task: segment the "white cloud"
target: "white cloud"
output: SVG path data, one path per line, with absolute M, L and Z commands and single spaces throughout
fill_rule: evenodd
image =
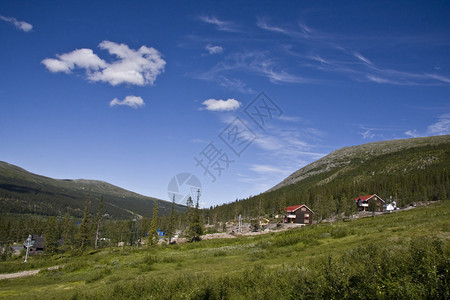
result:
M 240 102 L 234 99 L 223 100 L 209 99 L 205 100 L 202 104 L 206 106 L 204 109 L 212 111 L 232 111 L 237 109 L 241 106 Z
M 237 26 L 232 22 L 228 21 L 222 21 L 218 19 L 214 16 L 200 16 L 199 19 L 204 22 L 210 24 L 214 25 L 216 26 L 218 30 L 223 31 L 231 32 L 235 32 L 239 31 Z
M 142 98 L 141 97 L 133 96 L 126 96 L 125 99 L 124 99 L 121 101 L 116 98 L 111 101 L 110 104 L 111 107 L 118 105 L 123 105 L 131 107 L 135 109 L 145 106 L 145 104 Z
M 23 21 L 19 21 L 16 19 L 12 17 L 7 17 L 0 15 L 0 20 L 2 20 L 10 23 L 14 25 L 16 28 L 25 32 L 28 32 L 32 30 L 33 28 L 33 26 L 32 25 L 28 23 Z
M 361 54 L 357 52 L 354 52 L 353 54 L 356 58 L 365 63 L 369 65 L 372 65 L 372 62 Z
M 245 83 L 238 79 L 229 78 L 221 75 L 217 75 L 215 79 L 218 84 L 223 87 L 238 91 L 245 94 L 256 94 L 256 91 L 248 87 Z
M 225 60 L 217 64 L 210 70 L 196 77 L 196 78 L 206 80 L 213 80 L 217 81 L 220 76 L 225 77 L 228 73 L 237 71 L 241 72 L 244 71 L 268 78 L 272 83 L 311 83 L 313 80 L 306 79 L 300 76 L 294 75 L 282 69 L 281 65 L 277 59 L 268 57 L 267 52 L 257 51 L 250 51 L 252 52 L 236 53 L 225 58 Z
M 285 174 L 289 172 L 290 170 L 283 169 L 275 166 L 267 165 L 252 165 L 249 169 L 257 173 L 264 174 L 269 174 L 278 173 Z
M 277 118 L 283 121 L 290 122 L 299 122 L 303 119 L 299 117 L 285 116 L 287 115 L 282 115 Z
M 215 46 L 208 44 L 205 48 L 211 55 L 223 53 L 223 47 L 219 46 Z
M 414 137 L 418 137 L 421 135 L 416 131 L 418 130 L 413 129 L 415 130 L 409 130 L 403 133 L 406 135 L 410 137 L 416 138 Z
M 427 132 L 432 135 L 445 135 L 450 134 L 450 113 L 447 113 L 440 116 L 439 115 L 438 121 L 431 125 L 427 127 Z
M 130 49 L 127 44 L 119 44 L 108 41 L 104 41 L 99 44 L 100 48 L 106 50 L 111 54 L 117 57 L 117 59 L 109 63 L 103 60 L 90 49 L 78 49 L 68 53 L 57 55 L 57 59 L 49 58 L 45 58 L 42 62 L 50 72 L 62 72 L 69 73 L 76 68 L 85 69 L 87 79 L 94 82 L 99 81 L 106 82 L 114 86 L 122 83 L 142 86 L 149 85 L 153 85 L 158 75 L 164 72 L 164 68 L 166 63 L 157 50 L 151 47 L 142 46 L 137 50 Z
M 301 44 L 302 48 L 306 47 L 306 51 L 297 53 L 291 49 L 291 45 L 285 47 L 287 54 L 298 58 L 310 60 L 301 62 L 302 66 L 314 68 L 320 71 L 335 72 L 346 74 L 353 80 L 360 81 L 369 81 L 381 84 L 408 86 L 424 86 L 447 85 L 450 83 L 450 78 L 442 74 L 430 74 L 419 70 L 414 72 L 391 69 L 374 64 L 371 60 L 364 56 L 358 51 L 349 49 L 354 47 L 354 45 L 348 46 L 348 37 L 322 32 L 312 29 L 301 23 L 296 24 L 300 29 L 294 26 L 288 24 L 283 26 L 270 24 L 265 18 L 259 18 L 256 24 L 259 28 L 272 32 L 286 35 L 292 38 L 294 44 Z M 370 48 L 365 42 L 370 42 L 378 46 L 393 38 L 386 35 L 386 37 L 370 38 L 364 41 L 364 48 Z M 301 79 L 296 76 L 293 79 L 288 76 L 280 77 L 283 80 L 278 80 L 276 75 L 271 78 L 272 82 L 282 81 L 302 83 Z M 400 40 L 395 36 L 394 44 L 403 43 L 410 44 L 412 40 L 407 38 Z M 422 43 L 426 42 L 428 48 L 430 40 L 428 37 L 423 39 L 413 39 L 414 43 Z M 352 40 L 358 41 L 358 37 Z
M 435 79 L 442 82 L 446 83 L 450 83 L 450 78 L 443 76 L 435 74 L 427 74 L 425 75 L 429 77 L 430 78 Z
M 61 72 L 70 73 L 75 67 L 82 68 L 89 70 L 96 70 L 107 67 L 107 63 L 101 59 L 90 49 L 82 48 L 84 49 L 78 49 L 68 53 L 57 55 L 58 59 L 48 58 L 43 60 L 42 63 L 46 66 L 49 71 L 54 72 Z

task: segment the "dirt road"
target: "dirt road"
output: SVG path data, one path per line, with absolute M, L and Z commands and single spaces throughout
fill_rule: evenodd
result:
M 36 270 L 32 270 L 24 271 L 13 273 L 0 274 L 0 280 L 8 279 L 12 279 L 29 276 L 36 275 L 42 269 L 38 269 Z M 60 268 L 62 266 L 55 266 L 47 268 L 47 270 L 52 270 Z

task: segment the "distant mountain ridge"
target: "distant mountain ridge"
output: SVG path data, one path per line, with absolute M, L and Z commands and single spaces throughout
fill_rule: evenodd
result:
M 276 190 L 289 185 L 294 184 L 310 177 L 335 170 L 340 170 L 336 173 L 334 173 L 321 181 L 325 182 L 329 181 L 337 176 L 358 167 L 352 164 L 355 160 L 360 159 L 361 163 L 375 157 L 397 152 L 408 149 L 417 148 L 424 146 L 428 146 L 448 144 L 450 148 L 450 135 L 444 135 L 442 136 L 436 136 L 416 138 L 392 140 L 375 142 L 354 146 L 341 148 L 318 160 L 294 172 L 281 182 L 268 190 L 268 192 Z M 423 167 L 433 161 L 423 161 Z
M 155 200 L 158 204 L 160 213 L 164 215 L 170 212 L 171 202 L 138 194 L 113 185 L 103 181 L 80 179 L 55 179 L 31 173 L 15 165 L 0 161 L 0 209 L 2 213 L 26 213 L 46 215 L 60 215 L 65 214 L 67 206 L 73 216 L 81 216 L 88 191 L 91 190 L 91 210 L 95 211 L 100 197 L 104 196 L 104 211 L 112 218 L 130 218 L 134 212 L 139 215 L 151 217 Z M 180 212 L 185 210 L 183 205 L 176 205 L 176 210 Z

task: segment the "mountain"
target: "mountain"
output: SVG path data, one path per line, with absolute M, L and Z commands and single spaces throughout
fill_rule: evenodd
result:
M 256 196 L 212 208 L 206 213 L 212 218 L 217 217 L 221 220 L 234 219 L 240 214 L 245 217 L 253 217 L 263 213 L 268 216 L 272 216 L 278 213 L 280 208 L 288 205 L 305 204 L 316 213 L 316 218 L 323 218 L 350 210 L 354 207 L 353 198 L 364 195 L 376 194 L 387 200 L 392 197 L 401 206 L 405 206 L 413 202 L 422 201 L 448 199 L 450 195 L 450 135 L 419 138 L 391 140 L 341 148 L 318 160 L 294 172 L 284 180 L 267 191 Z
M 130 218 L 134 212 L 141 216 L 151 217 L 154 201 L 158 202 L 160 215 L 169 215 L 172 203 L 163 200 L 145 196 L 132 192 L 102 181 L 79 179 L 54 179 L 31 173 L 19 167 L 0 161 L 0 212 L 5 213 L 25 213 L 45 215 L 64 215 L 68 206 L 72 216 L 82 217 L 85 201 L 88 196 L 88 191 L 91 190 L 91 212 L 95 213 L 100 197 L 104 196 L 104 212 L 114 219 Z M 175 205 L 175 209 L 180 212 L 184 210 L 184 206 Z
M 379 158 L 389 159 L 386 162 L 390 165 L 383 168 L 377 168 L 377 174 L 386 174 L 417 169 L 424 169 L 428 168 L 432 165 L 439 164 L 445 156 L 446 151 L 432 151 L 428 153 L 423 150 L 430 150 L 434 148 L 450 147 L 450 135 L 393 140 L 369 143 L 361 145 L 341 148 L 318 160 L 294 172 L 284 180 L 269 190 L 270 192 L 292 184 L 298 183 L 308 178 L 312 177 L 321 178 L 316 184 L 323 184 L 330 181 L 339 176 L 343 176 L 358 168 Z M 390 160 L 389 158 L 400 156 L 399 153 L 405 153 L 406 157 L 399 157 L 401 160 Z M 321 174 L 329 174 L 324 178 L 319 177 Z

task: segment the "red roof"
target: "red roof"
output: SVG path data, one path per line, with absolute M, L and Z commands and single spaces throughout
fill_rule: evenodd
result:
M 363 201 L 367 201 L 373 197 L 375 196 L 380 199 L 380 200 L 384 202 L 384 200 L 380 198 L 380 197 L 375 194 L 373 194 L 371 195 L 361 196 L 354 199 L 355 201 L 356 202 L 360 200 Z
M 298 205 L 286 207 L 286 212 L 294 212 L 298 209 L 303 206 L 307 208 L 307 209 L 313 213 L 315 213 L 305 205 L 304 204 L 302 205 Z
M 286 207 L 286 211 L 289 212 L 293 212 L 295 211 L 302 206 L 304 205 L 294 205 L 296 206 L 292 206 Z

